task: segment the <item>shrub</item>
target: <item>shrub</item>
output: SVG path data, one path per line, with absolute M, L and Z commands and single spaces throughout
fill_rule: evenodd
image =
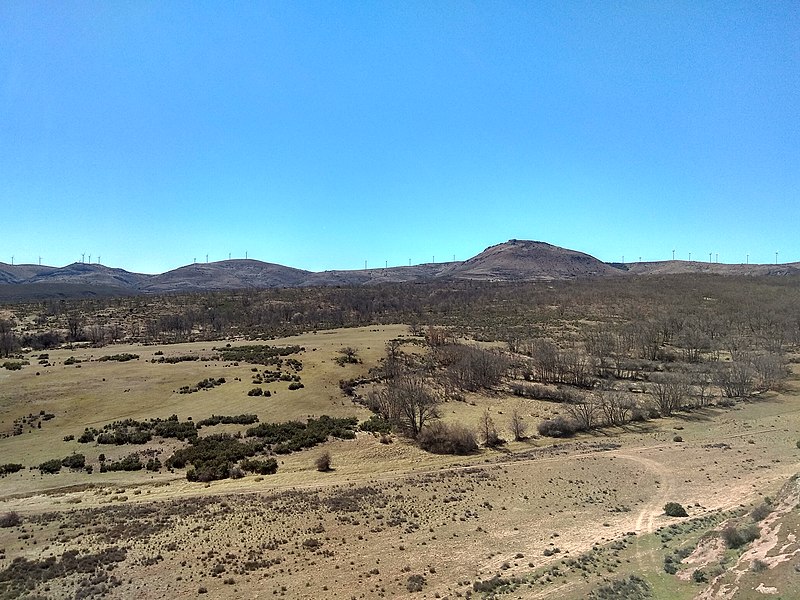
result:
M 764 561 L 760 559 L 755 559 L 751 565 L 751 569 L 753 572 L 760 573 L 764 571 L 768 568 L 768 564 Z
M 679 442 L 677 443 L 683 442 L 683 440 L 682 436 L 678 435 L 675 435 L 673 438 L 673 442 Z
M 420 592 L 426 584 L 426 580 L 424 576 L 419 574 L 416 574 L 409 576 L 406 585 L 407 590 L 410 592 Z
M 416 440 L 420 448 L 426 451 L 437 454 L 466 455 L 477 451 L 478 445 L 473 432 L 459 424 L 449 425 L 440 421 L 435 421 L 423 428 Z
M 737 527 L 733 525 L 729 525 L 724 528 L 721 533 L 722 538 L 728 548 L 735 549 L 740 547 L 760 537 L 760 531 L 757 525 L 753 524 L 749 524 L 741 527 Z
M 626 578 L 616 579 L 600 587 L 588 595 L 588 600 L 620 600 L 625 599 L 636 600 L 653 597 L 653 590 L 649 583 L 644 579 L 636 575 L 631 575 Z
M 73 454 L 66 457 L 61 460 L 62 466 L 75 470 L 79 470 L 85 468 L 85 456 L 82 454 Z
M 674 502 L 668 502 L 664 507 L 664 513 L 671 517 L 688 517 L 688 514 L 685 509 L 681 504 Z
M 771 506 L 765 502 L 755 507 L 751 512 L 750 515 L 753 520 L 757 522 L 762 520 L 768 516 L 772 511 Z
M 0 477 L 10 474 L 15 473 L 23 469 L 23 465 L 16 463 L 8 463 L 0 465 Z
M 89 443 L 95 441 L 95 436 L 94 432 L 86 428 L 77 441 L 80 443 Z
M 132 360 L 139 360 L 139 355 L 128 353 L 117 354 L 104 356 L 99 358 L 98 361 L 102 362 L 107 361 L 111 361 L 124 362 Z
M 499 590 L 499 589 L 512 583 L 511 579 L 506 579 L 502 578 L 495 574 L 493 577 L 487 580 L 475 581 L 472 587 L 475 592 L 487 594 L 491 594 Z
M 253 414 L 239 414 L 241 415 L 228 416 L 213 415 L 206 419 L 201 420 L 196 423 L 196 427 L 209 426 L 214 426 L 220 424 L 233 424 L 250 425 L 258 422 L 258 417 Z
M 62 465 L 61 460 L 57 459 L 53 459 L 44 462 L 39 465 L 38 468 L 42 474 L 55 474 L 60 472 Z
M 270 458 L 265 460 L 249 459 L 241 462 L 240 466 L 243 470 L 261 475 L 273 474 L 277 472 L 278 464 L 274 458 Z
M 22 520 L 18 513 L 14 511 L 11 511 L 0 515 L 0 528 L 8 528 L 16 526 L 21 524 Z
M 331 463 L 331 457 L 330 453 L 326 451 L 315 460 L 315 466 L 318 471 L 323 472 L 328 472 L 332 470 Z
M 143 468 L 139 455 L 135 453 L 132 453 L 119 461 L 113 462 L 105 462 L 101 464 L 101 472 L 112 471 L 137 471 Z
M 288 387 L 289 390 L 295 390 L 300 389 L 305 387 L 302 383 L 298 382 L 294 382 L 290 383 Z
M 543 436 L 560 438 L 563 437 L 568 437 L 574 434 L 576 430 L 576 427 L 574 423 L 568 420 L 563 416 L 559 415 L 551 419 L 547 419 L 541 422 L 537 427 L 539 434 Z
M 385 419 L 378 415 L 372 415 L 369 419 L 363 422 L 358 427 L 363 431 L 375 433 L 390 433 L 392 429 L 391 423 Z

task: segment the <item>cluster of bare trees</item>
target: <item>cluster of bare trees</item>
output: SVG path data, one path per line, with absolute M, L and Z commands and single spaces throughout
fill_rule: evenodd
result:
M 593 368 L 587 356 L 578 349 L 574 348 L 561 349 L 554 343 L 546 339 L 537 339 L 519 340 L 509 345 L 512 351 L 530 357 L 523 366 L 523 378 L 550 384 L 564 384 L 585 387 L 591 386 L 593 379 Z
M 8 357 L 17 348 L 17 341 L 14 329 L 14 325 L 10 320 L 0 319 L 0 357 Z
M 412 373 L 402 373 L 386 381 L 385 387 L 371 390 L 367 395 L 367 401 L 369 408 L 391 423 L 395 428 L 411 437 L 416 438 L 425 426 L 432 420 L 439 418 L 441 397 L 434 389 L 422 376 Z
M 441 405 L 448 397 L 458 397 L 454 390 L 465 391 L 492 388 L 500 384 L 509 366 L 508 358 L 501 351 L 459 344 L 442 329 L 430 327 L 425 334 L 426 347 L 422 353 L 404 353 L 398 340 L 389 341 L 381 368 L 376 370 L 381 382 L 366 394 L 365 402 L 369 408 L 389 422 L 395 430 L 416 440 L 420 446 L 431 451 L 461 454 L 477 449 L 474 432 L 463 425 L 440 423 Z M 484 442 L 490 446 L 497 445 L 501 439 L 488 412 L 480 426 Z M 517 412 L 514 430 L 515 436 L 524 437 L 525 425 Z

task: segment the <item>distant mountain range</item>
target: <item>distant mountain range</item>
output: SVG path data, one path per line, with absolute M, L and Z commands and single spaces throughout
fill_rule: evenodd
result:
M 0 264 L 0 300 L 41 299 L 46 298 L 210 291 L 236 289 L 258 289 L 282 287 L 340 286 L 374 285 L 386 283 L 423 282 L 451 279 L 493 281 L 531 281 L 562 280 L 596 277 L 690 273 L 708 273 L 724 275 L 753 275 L 782 276 L 800 274 L 800 263 L 768 265 L 739 265 L 685 261 L 640 262 L 627 264 L 605 263 L 587 254 L 536 241 L 511 240 L 488 248 L 476 256 L 465 261 L 460 261 L 374 269 L 313 272 L 261 261 L 236 259 L 216 262 L 191 264 L 157 275 L 138 274 L 97 264 L 75 263 L 61 268 L 25 264 L 17 265 Z

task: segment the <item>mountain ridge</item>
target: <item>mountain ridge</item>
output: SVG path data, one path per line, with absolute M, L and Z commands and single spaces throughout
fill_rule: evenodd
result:
M 93 263 L 73 263 L 64 267 L 25 264 L 17 265 L 0 264 L 0 299 L 61 297 L 189 292 L 290 287 L 378 285 L 386 283 L 414 283 L 452 279 L 502 282 L 564 280 L 585 278 L 700 273 L 723 275 L 784 276 L 800 274 L 800 263 L 768 264 L 724 264 L 674 260 L 620 264 L 604 262 L 588 254 L 539 241 L 513 239 L 490 247 L 467 260 L 372 269 L 311 271 L 253 259 L 233 259 L 207 263 L 193 263 L 159 274 L 141 274 Z

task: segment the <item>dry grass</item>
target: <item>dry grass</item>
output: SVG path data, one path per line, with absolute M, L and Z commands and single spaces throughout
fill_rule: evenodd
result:
M 400 438 L 386 445 L 373 435 L 360 433 L 355 441 L 333 440 L 319 448 L 279 457 L 278 474 L 201 484 L 187 482 L 182 473 L 70 473 L 47 476 L 27 470 L 0 479 L 0 514 L 16 510 L 24 520 L 20 526 L 0 529 L 0 572 L 16 557 L 39 562 L 75 549 L 95 554 L 115 545 L 125 545 L 127 556 L 109 571 L 117 580 L 89 581 L 100 573 L 69 572 L 33 587 L 39 595 L 63 597 L 94 586 L 109 598 L 194 598 L 202 586 L 210 597 L 348 598 L 353 597 L 458 597 L 496 576 L 515 583 L 514 596 L 581 598 L 609 577 L 643 568 L 657 587 L 666 575 L 651 571 L 663 559 L 651 533 L 675 522 L 661 511 L 667 501 L 681 502 L 695 518 L 759 501 L 775 491 L 796 471 L 800 422 L 796 380 L 789 381 L 789 392 L 726 409 L 713 408 L 558 443 L 534 438 L 466 458 L 428 455 Z M 286 381 L 263 386 L 279 393 L 269 398 L 250 397 L 252 365 L 217 362 L 149 363 L 158 350 L 166 355 L 211 354 L 211 343 L 50 351 L 51 366 L 32 365 L 18 372 L 0 372 L 0 430 L 9 432 L 15 419 L 45 410 L 56 417 L 15 436 L 0 439 L 2 461 L 31 465 L 80 450 L 94 466 L 101 451 L 111 460 L 131 452 L 131 446 L 113 447 L 62 441 L 65 434 L 78 436 L 87 424 L 99 426 L 119 418 L 188 417 L 199 419 L 215 414 L 256 413 L 262 421 L 282 421 L 322 415 L 367 417 L 369 412 L 340 394 L 338 380 L 365 374 L 382 357 L 385 341 L 406 333 L 402 325 L 312 333 L 269 343 L 303 345 L 302 389 L 288 392 Z M 444 404 L 444 419 L 474 425 L 487 408 L 503 437 L 510 439 L 506 419 L 517 406 L 531 425 L 555 412 L 554 406 L 495 393 Z M 561 562 L 622 539 L 624 549 L 613 550 L 587 573 Z M 177 394 L 177 390 L 207 377 L 226 377 L 226 384 L 194 394 Z M 364 364 L 340 366 L 334 361 L 340 347 L 354 346 Z M 334 472 L 318 473 L 313 461 L 324 450 L 332 455 Z M 101 355 L 139 353 L 138 362 L 96 362 Z M 793 560 L 776 564 L 772 571 L 789 583 Z M 178 442 L 152 442 L 166 459 Z M 234 432 L 245 427 L 226 424 L 208 430 Z M 62 365 L 69 355 L 84 360 L 80 367 Z M 409 592 L 411 576 L 413 580 L 423 591 Z M 671 441 L 679 427 L 683 443 Z

